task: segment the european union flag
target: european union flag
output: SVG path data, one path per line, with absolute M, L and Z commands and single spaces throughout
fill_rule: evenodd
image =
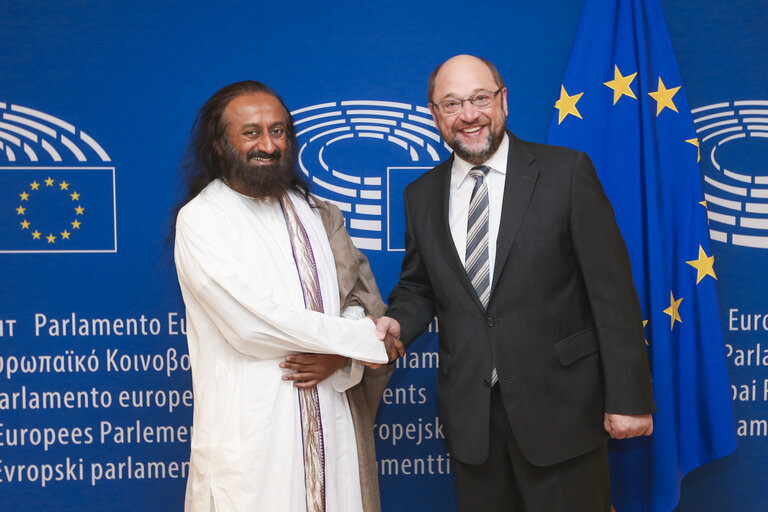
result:
M 706 212 L 698 163 L 698 142 L 659 0 L 586 0 L 548 137 L 549 143 L 576 148 L 590 155 L 613 206 L 631 256 L 634 278 L 642 305 L 657 408 L 654 436 L 612 443 L 611 459 L 612 501 L 617 512 L 673 510 L 679 500 L 681 478 L 693 469 L 736 450 L 736 439 L 719 312 L 716 298 L 714 257 L 710 251 Z
M 0 167 L 0 253 L 63 252 L 116 252 L 114 167 L 14 167 Z

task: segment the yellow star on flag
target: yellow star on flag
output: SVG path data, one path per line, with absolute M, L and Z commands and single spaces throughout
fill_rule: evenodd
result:
M 54 243 L 55 243 L 56 238 L 54 235 L 50 234 L 46 237 L 49 244 Z
M 73 227 L 73 229 L 79 229 L 81 224 L 82 223 L 76 220 L 71 223 Z
M 674 323 L 677 319 L 681 324 L 682 322 L 681 318 L 679 314 L 679 308 L 681 301 L 682 303 L 683 298 L 676 300 L 673 295 L 672 290 L 670 293 L 670 306 L 666 309 L 663 312 L 671 317 L 671 321 L 670 330 L 672 330 L 674 326 Z
M 31 189 L 34 190 L 38 190 L 40 185 L 38 182 L 34 181 L 30 184 Z
M 33 239 L 40 239 L 41 233 L 39 231 L 36 230 L 32 233 Z
M 79 200 L 80 194 L 76 191 L 75 191 L 71 194 L 70 195 L 73 201 L 75 201 Z
M 697 163 L 700 162 L 700 147 L 699 143 L 698 138 L 695 138 L 691 139 L 687 139 L 685 142 L 689 143 L 697 147 Z
M 560 97 L 554 106 L 559 110 L 559 116 L 558 125 L 564 120 L 567 115 L 573 115 L 581 119 L 583 119 L 576 106 L 576 104 L 583 94 L 583 92 L 569 96 L 562 84 Z
M 710 222 L 708 215 L 708 212 L 707 201 L 705 200 L 698 203 L 699 204 L 703 206 L 707 212 L 706 216 L 707 224 L 711 223 Z
M 686 261 L 686 263 L 697 269 L 697 284 L 707 275 L 711 276 L 715 279 L 717 279 L 713 268 L 714 262 L 714 255 L 708 257 L 700 245 L 697 260 Z
M 65 229 L 64 231 L 60 233 L 62 237 L 62 239 L 69 239 L 70 235 L 70 233 Z
M 18 215 L 24 215 L 26 210 L 24 207 L 20 206 L 16 209 Z
M 622 76 L 617 65 L 615 65 L 614 75 L 614 79 L 603 83 L 605 85 L 613 90 L 613 104 L 615 105 L 622 95 L 628 96 L 634 99 L 637 99 L 631 88 L 631 84 L 637 74 L 637 72 L 627 76 Z
M 658 82 L 658 90 L 655 92 L 649 92 L 649 94 L 657 103 L 657 118 L 664 108 L 669 108 L 677 112 L 678 111 L 672 99 L 674 95 L 679 91 L 680 86 L 669 89 L 666 88 L 660 76 Z
M 46 184 L 46 186 L 51 187 L 53 186 L 54 182 L 54 181 L 52 178 L 48 177 L 48 178 L 44 180 Z
M 28 200 L 29 196 L 29 194 L 25 191 L 23 191 L 20 195 L 21 200 L 24 201 Z
M 68 190 L 69 184 L 65 181 L 61 181 L 60 184 L 61 190 Z
M 24 229 L 28 229 L 30 225 L 29 221 L 26 220 L 26 219 L 21 222 L 21 228 Z
M 645 329 L 649 321 L 647 320 L 643 320 L 643 328 Z M 645 340 L 644 338 L 645 344 L 647 347 L 649 344 L 649 343 L 646 338 Z
M 84 211 L 84 209 L 82 206 L 78 205 L 75 209 L 77 215 L 82 215 Z

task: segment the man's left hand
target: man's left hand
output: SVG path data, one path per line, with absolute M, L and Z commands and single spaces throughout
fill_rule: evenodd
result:
M 293 370 L 294 372 L 283 375 L 283 380 L 293 381 L 295 387 L 302 388 L 309 388 L 315 386 L 346 364 L 347 358 L 343 356 L 331 354 L 299 354 L 287 356 L 279 366 L 285 369 Z
M 628 415 L 605 413 L 604 422 L 604 429 L 615 439 L 623 439 L 641 436 L 647 436 L 652 434 L 653 430 L 653 420 L 651 414 L 641 415 Z

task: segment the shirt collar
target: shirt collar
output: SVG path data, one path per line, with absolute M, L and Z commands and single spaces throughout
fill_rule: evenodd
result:
M 507 133 L 505 132 L 500 145 L 496 152 L 486 161 L 482 164 L 490 167 L 492 171 L 498 172 L 506 175 L 509 144 L 509 138 Z M 476 165 L 467 162 L 454 153 L 454 159 L 452 167 L 452 182 L 456 189 L 462 185 L 469 174 L 470 169 Z

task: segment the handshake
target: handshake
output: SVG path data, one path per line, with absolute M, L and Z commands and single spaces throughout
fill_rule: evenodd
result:
M 378 338 L 385 344 L 385 347 L 390 364 L 405 354 L 405 348 L 403 344 L 400 340 L 401 327 L 398 321 L 392 318 L 385 316 L 376 319 L 368 314 L 368 318 L 375 322 L 377 334 Z M 374 368 L 381 366 L 377 364 L 366 364 Z
M 282 380 L 291 381 L 296 388 L 312 388 L 341 368 L 347 363 L 347 357 L 334 354 L 307 353 L 309 354 L 293 354 L 286 356 L 285 360 L 279 363 L 279 367 L 289 371 L 282 376 Z M 376 324 L 377 336 L 385 345 L 388 357 L 388 362 L 391 363 L 405 354 L 405 348 L 399 338 L 400 334 L 400 324 L 394 319 L 384 316 L 377 320 L 369 314 L 367 317 Z M 362 363 L 374 369 L 382 367 L 382 364 Z

